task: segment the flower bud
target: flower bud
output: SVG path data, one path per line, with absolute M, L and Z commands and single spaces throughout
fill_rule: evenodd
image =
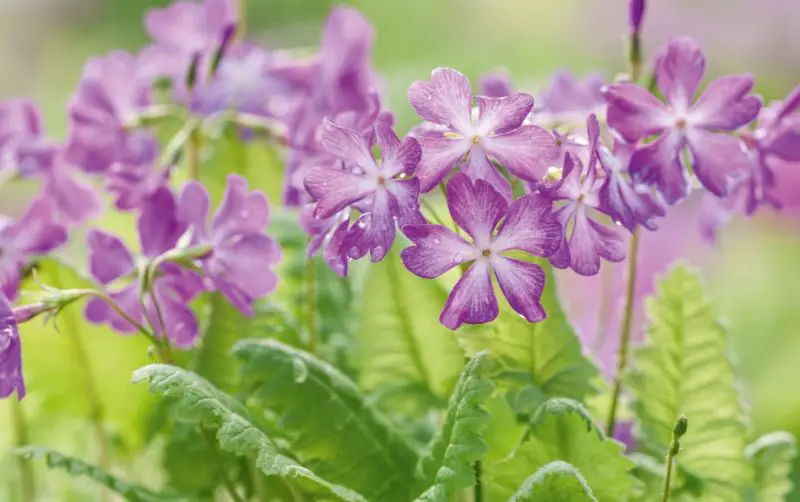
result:
M 238 26 L 236 24 L 232 24 L 225 27 L 220 44 L 214 53 L 210 69 L 210 75 L 215 75 L 228 49 L 235 38 Z
M 642 22 L 645 10 L 645 0 L 630 0 L 629 7 L 629 21 L 631 32 L 638 33 Z
M 197 53 L 193 55 L 193 56 L 186 75 L 185 81 L 187 89 L 193 89 L 197 83 L 199 67 L 201 59 L 201 55 Z
M 688 426 L 688 419 L 684 416 L 680 416 L 676 422 L 673 431 L 673 436 L 676 440 L 681 438 L 687 432 Z

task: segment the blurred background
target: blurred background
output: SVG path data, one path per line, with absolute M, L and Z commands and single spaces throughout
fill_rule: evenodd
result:
M 360 0 L 345 2 L 361 10 L 376 25 L 378 37 L 374 52 L 376 67 L 382 76 L 388 105 L 397 115 L 400 132 L 414 125 L 415 118 L 404 97 L 410 81 L 426 78 L 433 66 L 452 66 L 475 78 L 487 71 L 506 67 L 517 86 L 533 92 L 545 86 L 554 69 L 569 68 L 579 75 L 598 70 L 610 78 L 625 68 L 626 0 L 405 0 L 401 2 Z M 642 238 L 654 273 L 681 256 L 702 267 L 722 315 L 727 319 L 747 406 L 752 409 L 753 434 L 784 428 L 800 435 L 800 286 L 800 165 L 797 175 L 784 177 L 787 207 L 781 215 L 765 211 L 754 219 L 736 221 L 725 228 L 714 250 L 699 239 L 695 201 L 689 201 L 670 221 L 666 242 L 649 233 Z M 163 0 L 0 0 L 0 99 L 27 96 L 40 103 L 49 134 L 60 139 L 66 132 L 65 104 L 73 92 L 86 58 L 118 48 L 136 51 L 147 42 L 140 20 L 147 7 L 168 4 Z M 758 78 L 757 90 L 767 101 L 784 97 L 800 80 L 800 2 L 791 0 L 651 0 L 643 34 L 648 55 L 673 34 L 694 36 L 704 46 L 711 74 L 753 72 Z M 23 331 L 26 368 L 31 395 L 23 403 L 31 421 L 30 442 L 50 445 L 86 458 L 93 447 L 84 417 L 87 404 L 79 391 L 81 374 L 70 357 L 70 346 L 52 328 Z M 144 426 L 150 403 L 142 388 L 129 385 L 130 371 L 147 361 L 142 341 L 120 337 L 101 327 L 84 330 L 95 372 L 101 376 L 101 391 L 121 451 L 138 449 L 145 439 Z M 247 16 L 248 34 L 273 47 L 316 46 L 323 21 L 334 2 L 327 0 L 249 0 Z M 0 413 L 0 500 L 14 500 L 14 461 L 9 453 L 8 402 L 1 402 Z M 54 500 L 88 500 L 85 489 L 68 477 L 50 473 L 45 481 Z M 572 281 L 561 285 L 580 311 L 580 297 L 593 294 L 592 284 Z M 143 456 L 122 467 L 132 472 L 147 473 L 156 459 Z M 21 206 L 17 197 L 0 194 L 0 210 L 16 214 Z M 795 483 L 800 482 L 800 463 L 795 470 Z M 790 499 L 800 501 L 800 490 Z

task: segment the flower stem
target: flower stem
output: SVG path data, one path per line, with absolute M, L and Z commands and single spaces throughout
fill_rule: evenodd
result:
M 443 182 L 439 185 L 445 201 L 446 203 L 447 201 L 447 191 L 446 186 L 444 182 Z M 453 225 L 452 226 L 455 233 L 460 236 L 460 231 L 455 221 L 453 221 Z
M 15 446 L 20 447 L 26 446 L 29 442 L 28 428 L 21 402 L 15 397 L 9 398 Z M 30 462 L 22 456 L 18 456 L 18 464 L 21 480 L 20 484 L 21 502 L 34 502 L 37 500 L 35 478 Z
M 111 459 L 110 446 L 107 435 L 104 429 L 104 424 L 105 413 L 90 359 L 86 351 L 77 321 L 74 315 L 74 310 L 70 311 L 63 310 L 61 314 L 62 324 L 65 328 L 76 361 L 80 369 L 84 393 L 88 402 L 89 410 L 89 419 L 93 428 L 99 450 L 98 466 L 105 471 L 109 469 Z M 53 271 L 49 278 L 52 286 L 58 289 L 64 289 L 59 272 Z M 105 487 L 101 487 L 100 501 L 108 500 L 109 492 Z
M 671 450 L 667 456 L 666 474 L 665 477 L 662 498 L 662 502 L 668 502 L 670 497 L 670 493 L 671 481 L 673 466 L 673 460 L 674 456 Z
M 316 315 L 317 305 L 316 306 L 317 298 L 316 280 L 315 269 L 315 262 L 314 258 L 308 258 L 307 262 L 305 280 L 306 284 L 305 291 L 305 310 L 304 314 L 306 327 L 309 336 L 308 345 L 308 352 L 314 354 L 319 344 L 319 328 Z
M 625 300 L 625 304 L 619 339 L 619 345 L 616 372 L 609 415 L 607 422 L 607 435 L 612 438 L 615 428 L 617 411 L 621 391 L 623 375 L 627 365 L 633 315 L 635 308 L 635 296 L 639 243 L 639 232 L 635 230 L 631 238 L 628 259 L 628 273 Z
M 247 0 L 238 0 L 238 18 L 239 18 L 237 30 L 236 35 L 237 40 L 243 40 L 246 32 L 247 12 Z
M 197 129 L 193 129 L 190 133 L 187 144 L 187 166 L 189 178 L 192 180 L 197 180 L 199 173 L 199 164 L 200 138 Z
M 208 443 L 218 470 L 219 472 L 226 490 L 229 494 L 234 502 L 245 502 L 245 500 L 239 495 L 233 482 L 229 479 L 223 463 L 222 458 L 220 458 L 215 435 L 211 432 L 205 429 L 203 429 L 202 433 Z
M 481 461 L 476 461 L 473 466 L 476 482 L 474 487 L 474 491 L 473 502 L 483 502 L 483 496 L 482 473 L 482 466 Z
M 681 416 L 677 419 L 673 428 L 671 441 L 669 447 L 666 458 L 666 471 L 663 489 L 662 502 L 668 502 L 670 497 L 673 466 L 674 457 L 677 456 L 681 449 L 680 442 L 681 437 L 688 431 L 688 420 L 685 416 Z

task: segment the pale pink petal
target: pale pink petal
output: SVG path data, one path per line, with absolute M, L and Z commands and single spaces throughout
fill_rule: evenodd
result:
M 513 202 L 509 208 L 507 215 L 495 238 L 492 248 L 497 252 L 514 249 L 523 250 L 535 255 L 546 257 L 555 252 L 561 241 L 563 232 L 561 224 L 552 213 L 552 202 L 537 194 L 530 194 Z
M 372 193 L 376 187 L 374 183 L 361 176 L 333 168 L 320 166 L 312 168 L 308 173 L 305 179 L 305 185 L 308 192 L 318 200 L 314 215 L 318 218 L 327 218 L 355 202 L 360 200 Z
M 523 316 L 528 322 L 538 322 L 546 319 L 546 314 L 540 302 L 541 295 L 545 286 L 545 273 L 539 265 L 497 256 L 492 258 L 492 265 L 501 290 L 513 309 Z
M 402 173 L 406 173 L 410 174 L 415 171 L 420 161 L 422 154 L 421 148 L 417 140 L 411 137 L 406 138 L 401 142 L 390 126 L 378 123 L 375 127 L 376 138 L 381 151 L 381 162 L 379 170 L 385 178 L 391 178 Z
M 459 173 L 454 176 L 447 185 L 447 200 L 450 213 L 457 225 L 464 230 L 474 239 L 476 246 L 482 249 L 487 249 L 491 243 L 491 236 L 500 219 L 506 214 L 508 206 L 503 196 L 499 193 L 488 183 L 482 180 L 478 180 L 473 183 L 465 174 Z
M 417 172 L 417 176 L 420 181 L 421 192 L 428 192 L 434 188 L 455 168 L 458 163 L 470 149 L 471 142 L 466 138 L 451 139 L 438 134 L 422 136 L 417 138 L 422 148 L 422 157 Z
M 471 128 L 471 110 L 472 102 L 471 87 L 468 79 L 458 71 L 448 68 L 437 68 L 432 72 L 431 80 L 414 82 L 409 88 L 408 95 L 409 102 L 418 114 L 425 120 L 439 124 L 450 126 L 460 132 L 465 133 Z
M 669 103 L 680 112 L 687 110 L 705 73 L 705 59 L 701 49 L 696 41 L 687 37 L 675 37 L 668 42 L 667 46 L 657 58 L 656 65 L 657 84 Z
M 749 123 L 757 117 L 762 105 L 761 98 L 755 95 L 748 95 L 752 88 L 754 83 L 752 76 L 746 75 L 732 75 L 717 78 L 709 84 L 690 111 L 691 122 L 693 126 L 713 130 L 721 130 L 732 131 Z
M 662 132 L 664 128 L 670 126 L 674 121 L 662 103 L 643 87 L 630 83 L 622 83 L 609 86 L 602 91 L 609 104 L 607 112 L 607 120 L 609 127 L 615 130 L 628 142 L 636 142 L 650 135 Z
M 722 197 L 727 195 L 732 185 L 746 176 L 749 164 L 741 141 L 734 136 L 724 134 L 708 132 L 700 129 L 692 129 L 687 136 L 689 147 L 693 157 L 693 165 L 695 174 L 704 187 L 717 196 Z
M 487 153 L 498 160 L 512 174 L 524 180 L 535 182 L 540 180 L 557 159 L 559 154 L 559 148 L 553 136 L 542 128 L 532 125 L 525 125 L 517 129 L 501 134 L 482 139 L 482 144 Z
M 346 161 L 351 162 L 362 168 L 365 172 L 375 173 L 378 168 L 367 144 L 363 136 L 356 131 L 338 125 L 326 118 L 323 122 L 322 127 L 322 133 L 320 141 L 323 148 L 332 155 Z
M 480 324 L 489 322 L 495 319 L 499 312 L 498 302 L 493 289 L 490 273 L 490 262 L 486 260 L 476 260 L 457 283 L 450 294 L 440 317 L 440 322 L 453 331 L 464 323 L 471 324 Z
M 468 243 L 448 228 L 438 225 L 424 224 L 422 225 L 408 225 L 402 228 L 403 232 L 415 245 L 404 249 L 401 253 L 401 257 L 407 269 L 416 275 L 425 278 L 435 278 L 464 262 L 476 259 L 480 256 L 480 251 Z
M 513 129 L 520 126 L 534 107 L 534 98 L 526 93 L 516 93 L 509 96 L 496 98 L 480 96 L 476 97 L 479 113 L 478 124 L 477 128 L 480 134 L 485 135 L 498 131 Z

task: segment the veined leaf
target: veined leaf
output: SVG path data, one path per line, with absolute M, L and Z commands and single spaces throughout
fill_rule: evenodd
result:
M 538 406 L 550 397 L 565 397 L 581 401 L 595 391 L 591 381 L 598 375 L 596 367 L 583 353 L 581 344 L 557 300 L 555 280 L 550 265 L 542 264 L 547 274 L 545 290 L 541 301 L 547 313 L 547 319 L 539 323 L 529 323 L 508 309 L 502 309 L 498 320 L 488 325 L 462 327 L 458 332 L 459 339 L 470 355 L 488 348 L 493 356 L 504 368 L 500 378 L 510 384 L 509 402 L 517 413 L 533 414 Z
M 598 499 L 594 496 L 590 487 L 579 471 L 573 466 L 565 462 L 559 461 L 554 461 L 542 467 L 529 477 L 525 481 L 517 492 L 510 497 L 509 502 L 537 502 L 541 501 L 576 502 L 597 502 Z
M 705 297 L 699 277 L 684 266 L 678 266 L 660 282 L 657 297 L 648 300 L 650 325 L 645 346 L 634 350 L 634 362 L 629 385 L 634 397 L 633 408 L 636 416 L 641 444 L 654 455 L 663 455 L 669 446 L 675 421 L 682 414 L 689 419 L 689 432 L 681 439 L 681 451 L 675 461 L 687 478 L 700 483 L 690 489 L 704 501 L 736 502 L 742 499 L 742 490 L 751 478 L 751 471 L 745 459 L 745 417 L 742 411 L 731 362 L 726 356 L 724 331 L 709 300 Z
M 533 418 L 527 433 L 520 444 L 508 459 L 485 466 L 485 478 L 490 500 L 502 500 L 512 497 L 514 493 L 530 474 L 555 461 L 567 462 L 579 470 L 583 477 L 593 489 L 595 497 L 601 502 L 616 502 L 626 500 L 635 486 L 635 479 L 629 474 L 634 464 L 623 455 L 624 446 L 620 443 L 607 438 L 591 419 L 587 410 L 578 402 L 568 399 L 550 399 L 540 406 Z
M 365 402 L 355 384 L 335 368 L 307 353 L 271 340 L 244 340 L 235 345 L 234 354 L 244 360 L 242 372 L 242 389 L 248 393 L 252 405 L 279 414 L 276 430 L 287 437 L 291 443 L 291 451 L 305 464 L 325 478 L 357 490 L 370 500 L 408 502 L 414 483 L 414 470 L 419 457 L 414 448 Z
M 762 436 L 746 447 L 746 455 L 754 466 L 755 474 L 755 481 L 753 485 L 748 491 L 746 499 L 751 502 L 781 502 L 791 491 L 793 486 L 791 479 L 792 462 L 797 452 L 795 436 L 787 432 L 779 431 Z
M 160 364 L 153 364 L 137 370 L 133 378 L 134 382 L 149 381 L 150 391 L 172 399 L 174 407 L 184 421 L 195 423 L 216 432 L 216 437 L 221 448 L 239 455 L 256 459 L 256 465 L 264 474 L 283 478 L 310 492 L 347 502 L 366 502 L 364 498 L 353 490 L 327 481 L 294 460 L 280 453 L 273 441 L 252 422 L 245 407 L 232 397 L 217 389 L 206 380 L 195 374 L 177 367 Z
M 430 502 L 449 502 L 456 493 L 475 484 L 474 462 L 481 459 L 488 449 L 482 438 L 482 432 L 488 428 L 491 418 L 483 406 L 492 394 L 495 385 L 486 377 L 492 364 L 486 353 L 478 353 L 466 366 L 460 377 L 450 401 L 448 411 L 442 428 L 430 444 L 426 455 L 421 458 L 418 467 L 418 474 L 426 487 L 431 486 L 416 500 Z
M 190 502 L 189 498 L 176 495 L 160 494 L 143 487 L 132 484 L 121 480 L 100 468 L 45 447 L 29 446 L 16 450 L 17 454 L 30 459 L 43 458 L 49 468 L 59 468 L 64 470 L 74 477 L 85 476 L 105 486 L 131 502 Z
M 397 242 L 382 262 L 371 265 L 363 289 L 360 321 L 357 336 L 360 348 L 360 385 L 369 392 L 380 392 L 387 387 L 423 390 L 414 399 L 424 399 L 424 393 L 445 400 L 450 393 L 464 365 L 464 355 L 452 333 L 438 322 L 439 313 L 447 298 L 447 292 L 439 282 L 417 278 L 405 270 L 399 256 L 401 242 Z

